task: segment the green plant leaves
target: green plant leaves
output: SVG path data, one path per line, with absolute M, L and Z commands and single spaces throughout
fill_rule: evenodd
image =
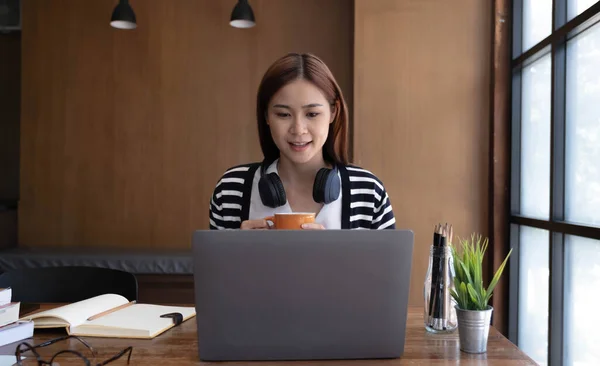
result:
M 473 303 L 480 304 L 480 297 L 479 293 L 477 293 L 471 283 L 468 283 L 467 286 L 468 291 L 470 296 L 470 298 Z
M 512 248 L 511 248 L 507 256 L 497 270 L 492 280 L 489 285 L 487 290 L 488 294 L 487 293 L 486 303 L 488 302 L 494 289 L 498 282 L 506 264 L 509 257 L 512 252 Z
M 454 289 L 451 293 L 459 308 L 467 310 L 485 310 L 496 286 L 501 276 L 507 262 L 513 250 L 511 249 L 502 263 L 497 270 L 487 289 L 483 286 L 483 259 L 488 247 L 488 239 L 474 233 L 471 236 L 470 240 L 458 238 L 460 243 L 461 249 L 460 253 L 452 244 L 451 248 L 454 266 Z
M 451 290 L 451 295 L 457 303 L 460 308 L 465 308 L 465 306 L 468 306 L 469 302 L 469 297 L 467 287 L 464 282 L 459 284 L 460 285 L 455 285 L 455 288 Z
M 467 289 L 467 285 L 463 282 L 462 281 L 458 287 L 457 286 L 458 290 L 459 300 L 457 301 L 459 305 L 458 306 L 462 308 L 462 306 L 469 306 L 469 295 Z
M 472 281 L 469 269 L 465 263 L 460 260 L 459 259 L 459 263 L 462 270 L 462 273 L 461 282 L 466 281 L 466 283 L 472 283 Z

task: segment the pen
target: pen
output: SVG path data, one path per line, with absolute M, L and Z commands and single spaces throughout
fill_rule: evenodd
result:
M 440 289 L 439 287 L 441 301 L 438 315 L 441 319 L 441 328 L 446 331 L 447 315 L 448 307 L 447 300 L 448 300 L 446 291 L 448 283 L 447 272 L 448 269 L 446 264 L 447 264 L 446 252 L 448 231 L 448 225 L 446 224 L 443 230 L 442 239 L 442 250 L 440 264 L 441 268 L 440 271 L 442 272 L 441 276 Z
M 439 285 L 440 276 L 438 263 L 436 263 L 436 259 L 437 255 L 435 253 L 438 251 L 441 244 L 441 239 L 442 229 L 441 225 L 436 225 L 434 229 L 433 246 L 432 276 L 430 292 L 429 303 L 429 309 L 428 320 L 431 327 L 435 327 L 434 322 L 437 313 L 436 309 L 439 304 L 439 292 L 436 290 Z
M 105 315 L 107 315 L 116 311 L 130 306 L 136 303 L 136 302 L 134 299 L 133 301 L 105 311 L 92 316 L 87 319 L 89 321 L 96 319 Z
M 435 308 L 434 313 L 434 318 L 439 319 L 440 327 L 442 322 L 445 304 L 444 290 L 445 284 L 445 268 L 444 264 L 445 256 L 446 239 L 447 233 L 446 226 L 441 227 L 441 235 L 439 255 L 437 264 L 438 266 L 438 281 L 436 285 L 436 294 L 438 301 Z

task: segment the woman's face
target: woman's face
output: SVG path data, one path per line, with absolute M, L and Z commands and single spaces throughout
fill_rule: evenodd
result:
M 319 88 L 310 82 L 303 79 L 298 79 L 282 87 L 272 98 L 268 107 L 267 122 L 270 128 L 272 137 L 282 156 L 294 163 L 299 164 L 307 163 L 317 159 L 322 159 L 322 148 L 328 136 L 329 125 L 333 120 L 332 110 L 326 98 Z

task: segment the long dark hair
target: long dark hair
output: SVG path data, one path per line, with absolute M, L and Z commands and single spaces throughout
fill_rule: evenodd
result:
M 334 120 L 330 125 L 327 139 L 323 147 L 323 157 L 326 162 L 338 164 L 348 164 L 347 144 L 348 122 L 348 115 L 347 106 L 339 86 L 330 70 L 322 60 L 311 54 L 289 53 L 273 63 L 265 73 L 258 89 L 256 110 L 259 136 L 261 148 L 266 161 L 273 161 L 280 156 L 280 152 L 273 140 L 266 120 L 268 105 L 274 94 L 289 82 L 299 79 L 304 79 L 311 82 L 321 90 L 332 107 L 332 113 L 335 113 Z

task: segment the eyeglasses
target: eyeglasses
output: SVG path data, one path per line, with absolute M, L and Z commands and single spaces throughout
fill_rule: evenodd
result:
M 53 365 L 56 360 L 60 360 L 61 357 L 72 356 L 76 356 L 82 361 L 82 365 L 88 366 L 92 366 L 90 360 L 81 353 L 77 351 L 68 349 L 62 350 L 54 354 L 49 361 L 43 360 L 39 353 L 35 350 L 64 340 L 72 338 L 82 343 L 87 348 L 90 350 L 94 358 L 97 356 L 97 353 L 90 345 L 80 338 L 76 336 L 68 335 L 70 336 L 61 337 L 33 346 L 26 342 L 18 343 L 15 353 L 18 365 L 23 365 L 22 361 L 22 357 L 26 357 L 25 352 L 32 352 L 35 356 L 37 360 L 38 366 Z M 118 359 L 127 353 L 127 363 L 129 363 L 133 346 L 129 346 L 103 362 L 94 364 L 94 366 L 102 366 Z

